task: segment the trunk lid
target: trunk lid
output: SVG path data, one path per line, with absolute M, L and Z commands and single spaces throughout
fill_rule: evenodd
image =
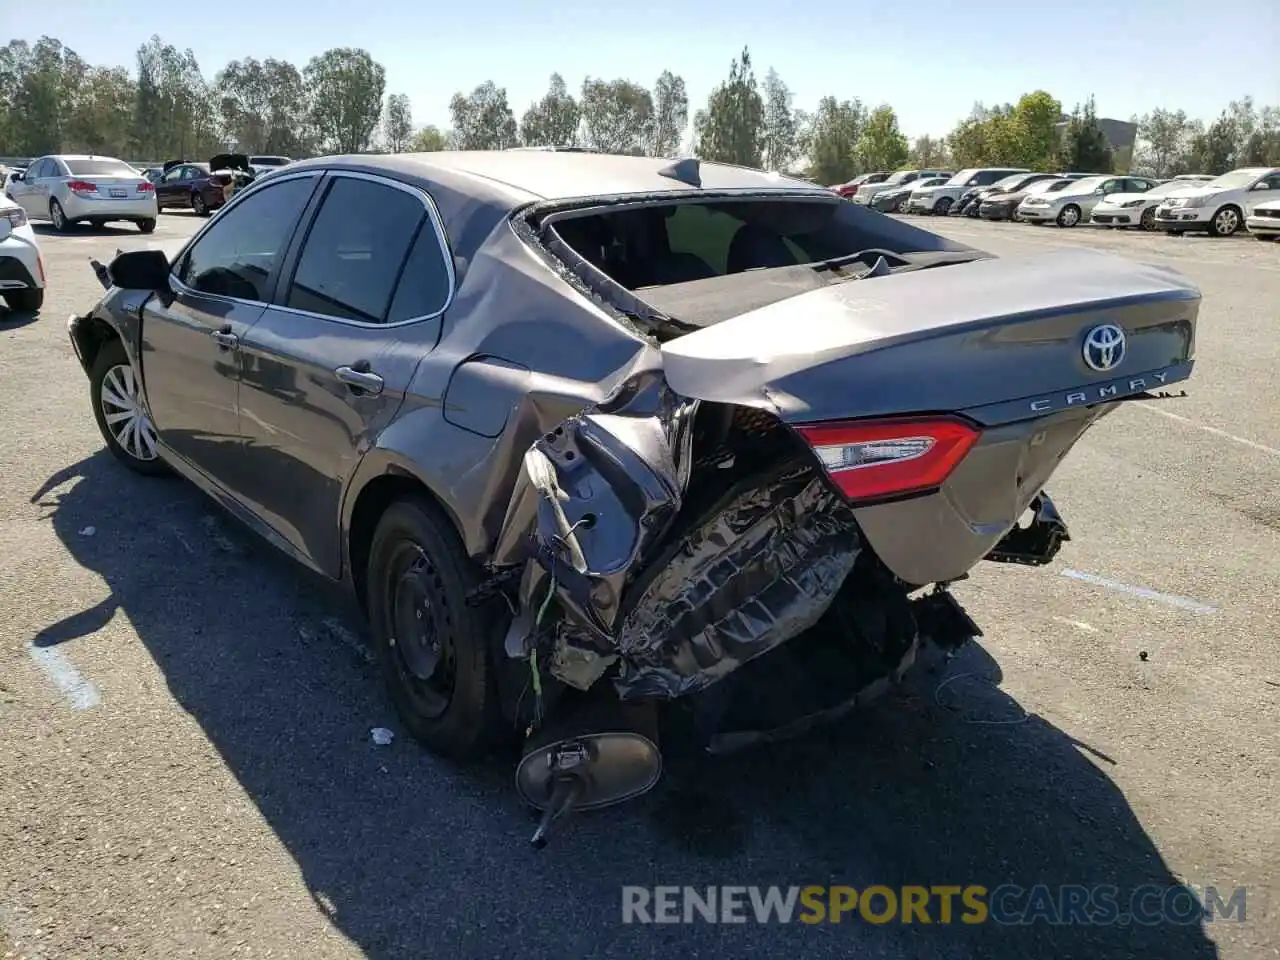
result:
M 836 284 L 785 299 L 675 339 L 662 346 L 664 373 L 673 390 L 697 399 L 762 408 L 791 423 L 924 412 L 969 412 L 981 421 L 1003 422 L 1139 392 L 1185 377 L 1179 373 L 1193 355 L 1193 334 L 1200 296 L 1198 290 L 1175 271 L 1086 249 L 969 262 Z M 1125 332 L 1120 356 L 1086 358 L 1085 340 L 1090 331 L 1111 323 Z

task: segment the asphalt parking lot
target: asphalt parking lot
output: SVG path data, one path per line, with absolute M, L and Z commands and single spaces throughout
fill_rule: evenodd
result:
M 1184 399 L 1128 404 L 1092 431 L 1050 486 L 1074 538 L 1047 569 L 986 565 L 957 590 L 986 637 L 865 712 L 800 741 L 672 770 L 654 794 L 621 809 L 579 817 L 540 854 L 525 845 L 533 822 L 516 798 L 508 759 L 460 770 L 419 749 L 399 729 L 347 608 L 181 482 L 146 480 L 118 468 L 102 448 L 63 322 L 101 292 L 86 262 L 124 247 L 177 243 L 200 224 L 188 214 L 165 214 L 150 238 L 128 229 L 41 236 L 50 290 L 37 320 L 0 313 L 0 397 L 10 425 L 0 446 L 3 638 L 0 648 L 0 957 L 51 960 L 88 958 L 613 957 L 1160 958 L 1255 958 L 1280 953 L 1276 798 L 1280 791 L 1280 386 L 1280 244 L 932 219 L 921 224 L 1003 256 L 1083 243 L 1180 268 L 1203 289 L 1196 374 Z M 1123 891 L 1176 884 L 1248 889 L 1246 921 L 1072 926 L 929 923 L 623 925 L 622 885 L 1113 885 Z M 370 741 L 375 726 L 398 733 L 389 746 Z

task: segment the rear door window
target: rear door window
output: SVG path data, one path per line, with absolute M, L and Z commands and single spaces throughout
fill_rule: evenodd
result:
M 431 233 L 437 257 L 441 256 L 423 197 L 388 183 L 348 176 L 334 177 L 303 245 L 284 305 L 293 309 L 349 321 L 373 324 L 387 323 L 393 296 L 421 228 Z M 424 288 L 414 292 L 413 283 L 430 284 L 430 277 L 413 276 L 405 288 L 403 310 L 417 309 L 406 304 L 424 302 Z M 441 262 L 428 265 L 438 278 L 445 265 Z

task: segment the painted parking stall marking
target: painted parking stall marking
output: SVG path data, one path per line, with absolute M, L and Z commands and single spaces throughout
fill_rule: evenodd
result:
M 1131 585 L 1073 569 L 1063 569 L 1061 575 L 1085 583 L 1137 597 L 1161 603 L 1173 607 L 1200 614 L 1212 614 L 1218 612 L 1218 608 L 1193 599 L 1172 594 L 1166 594 L 1147 588 Z
M 90 681 L 83 677 L 65 654 L 56 646 L 42 647 L 29 643 L 28 648 L 30 656 L 45 675 L 67 699 L 74 710 L 86 710 L 99 704 L 101 698 L 98 688 Z

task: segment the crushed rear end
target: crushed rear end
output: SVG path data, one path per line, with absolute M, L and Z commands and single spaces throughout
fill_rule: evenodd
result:
M 788 735 L 846 710 L 910 666 L 922 641 L 956 647 L 981 632 L 945 589 L 982 561 L 1048 564 L 1069 534 L 1044 488 L 1057 466 L 1093 424 L 1126 400 L 1149 396 L 1190 376 L 1200 293 L 1174 271 L 1084 250 L 965 262 L 894 274 L 881 269 L 735 312 L 756 285 L 784 283 L 783 272 L 763 271 L 635 291 L 658 315 L 683 319 L 719 313 L 718 321 L 646 348 L 609 400 L 562 423 L 528 450 L 492 560 L 518 587 L 505 651 L 565 690 L 602 692 L 620 705 L 682 699 L 696 703 L 713 749 Z M 548 736 L 529 749 L 544 775 L 521 785 L 527 797 L 550 810 L 554 762 L 546 744 L 582 743 L 581 738 Z

